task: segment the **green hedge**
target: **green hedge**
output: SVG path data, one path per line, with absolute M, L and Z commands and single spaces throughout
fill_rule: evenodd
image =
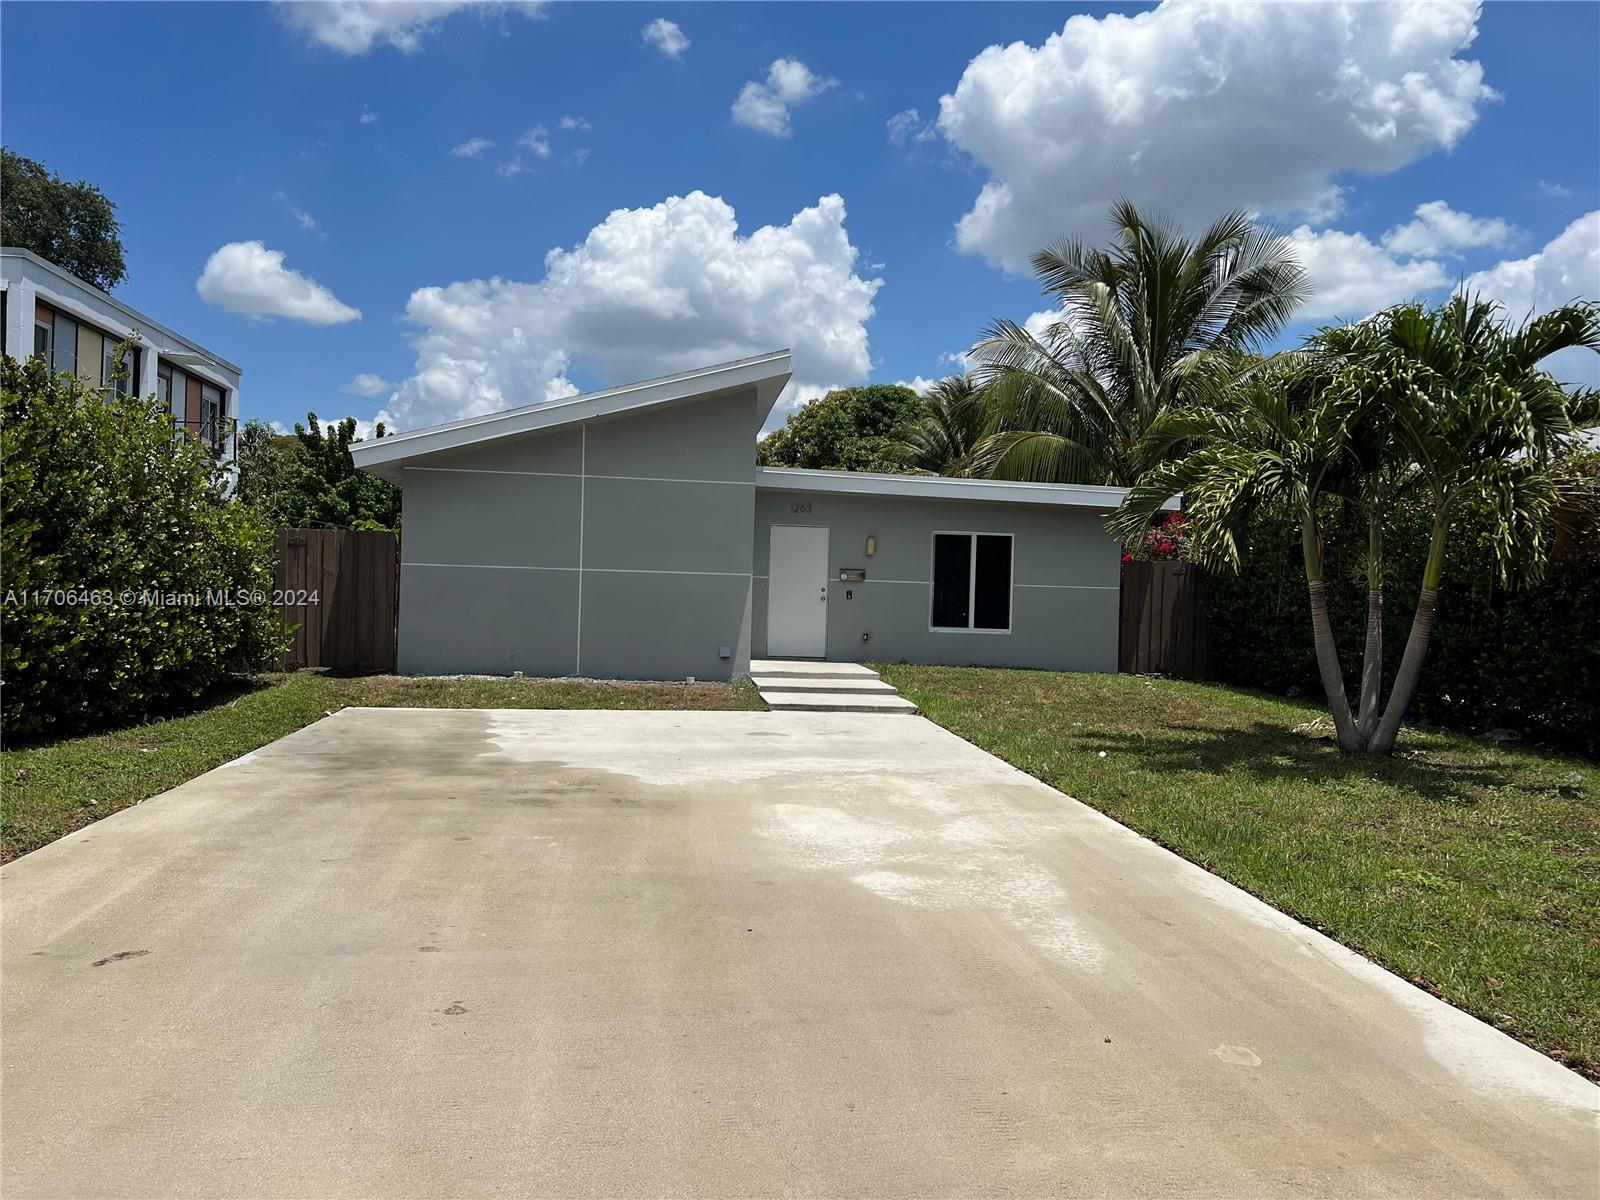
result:
M 1451 541 L 1436 626 L 1412 714 L 1415 719 L 1462 729 L 1511 728 L 1533 739 L 1600 757 L 1600 552 L 1592 529 L 1565 544 L 1539 585 L 1507 588 L 1496 584 L 1492 552 L 1477 521 L 1468 516 Z M 1298 533 L 1291 520 L 1263 515 L 1255 523 L 1240 574 L 1212 574 L 1208 580 L 1212 672 L 1218 679 L 1277 692 L 1320 695 Z M 1330 512 L 1326 528 L 1330 607 L 1351 697 L 1357 694 L 1366 609 L 1365 525 Z M 1390 679 L 1399 662 L 1417 597 L 1428 540 L 1428 515 L 1417 505 L 1399 511 L 1387 535 L 1390 571 L 1385 590 L 1385 667 Z M 1592 498 L 1600 479 L 1600 454 L 1571 455 L 1564 468 Z
M 196 440 L 176 435 L 166 407 L 151 398 L 105 396 L 68 375 L 52 376 L 39 359 L 22 364 L 0 359 L 0 703 L 6 734 L 60 734 L 177 711 L 233 673 L 266 664 L 282 645 L 276 612 L 271 606 L 273 534 L 248 507 L 227 500 L 207 451 Z

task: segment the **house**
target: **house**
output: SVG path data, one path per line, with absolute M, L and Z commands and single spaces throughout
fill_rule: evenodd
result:
M 94 387 L 159 396 L 168 405 L 175 427 L 203 442 L 222 464 L 234 462 L 240 368 L 26 249 L 0 247 L 0 351 L 21 362 L 32 355 L 43 356 L 56 371 L 73 371 Z M 125 352 L 121 378 L 116 378 L 115 348 L 131 337 L 136 344 Z
M 728 679 L 747 673 L 752 656 L 1002 665 L 1109 672 L 1117 669 L 1120 549 L 1102 523 L 1124 494 L 1121 489 L 755 467 L 753 443 L 791 373 L 790 354 L 782 351 L 596 393 L 448 423 L 352 446 L 356 466 L 404 486 L 398 658 L 401 672 Z

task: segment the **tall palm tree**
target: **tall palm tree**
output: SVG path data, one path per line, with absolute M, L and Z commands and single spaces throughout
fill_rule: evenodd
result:
M 952 474 L 961 471 L 981 438 L 987 417 L 982 389 L 969 373 L 951 375 L 930 386 L 923 395 L 920 417 L 906 429 L 903 437 L 908 467 L 940 474 Z
M 974 458 L 974 474 L 1037 481 L 1132 485 L 1144 466 L 1138 447 L 1145 432 L 1160 414 L 1203 399 L 1228 384 L 1240 368 L 1239 352 L 1253 349 L 1279 332 L 1309 293 L 1308 279 L 1285 240 L 1239 211 L 1224 216 L 1192 241 L 1168 221 L 1146 217 L 1124 198 L 1112 207 L 1115 244 L 1107 251 L 1070 238 L 1032 256 L 1033 269 L 1045 292 L 1057 299 L 1058 319 L 1036 334 L 1010 320 L 994 321 L 974 350 L 987 396 L 989 429 Z
M 1183 494 L 1196 554 L 1205 562 L 1237 568 L 1242 533 L 1252 514 L 1269 505 L 1289 509 L 1300 526 L 1317 661 L 1341 749 L 1389 754 L 1416 688 L 1430 638 L 1449 538 L 1469 497 L 1488 497 L 1494 504 L 1489 536 L 1502 582 L 1541 574 L 1557 492 L 1548 464 L 1586 428 L 1600 422 L 1600 392 L 1566 390 L 1537 364 L 1556 351 L 1576 346 L 1600 351 L 1600 305 L 1579 302 L 1515 326 L 1501 322 L 1495 305 L 1459 293 L 1432 311 L 1415 304 L 1398 306 L 1351 326 L 1323 331 L 1304 348 L 1243 371 L 1234 387 L 1200 404 L 1166 414 L 1153 423 L 1141 452 L 1154 462 L 1181 442 L 1188 453 L 1156 462 L 1108 524 L 1121 537 L 1139 537 L 1174 494 Z M 1432 513 L 1429 550 L 1412 627 L 1386 704 L 1380 705 L 1382 599 L 1370 605 L 1360 710 L 1352 714 L 1327 609 L 1320 513 L 1328 497 L 1340 497 L 1368 511 L 1368 589 L 1382 588 L 1384 529 L 1396 497 L 1408 489 L 1424 495 Z

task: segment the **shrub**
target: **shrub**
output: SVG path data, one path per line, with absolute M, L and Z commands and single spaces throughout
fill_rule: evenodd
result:
M 176 434 L 166 407 L 152 398 L 105 396 L 69 375 L 52 376 L 40 359 L 20 364 L 0 358 L 0 545 L 0 716 L 7 734 L 61 734 L 177 710 L 237 671 L 263 666 L 282 646 L 277 614 L 271 605 L 273 534 L 250 509 L 227 500 L 208 452 L 197 441 Z
M 1600 546 L 1590 526 L 1558 548 L 1541 583 L 1512 589 L 1496 584 L 1492 545 L 1478 530 L 1488 526 L 1485 518 L 1470 513 L 1449 548 L 1435 631 L 1411 713 L 1416 719 L 1462 728 L 1507 727 L 1591 756 L 1600 755 L 1600 582 Z M 1262 514 L 1252 524 L 1240 574 L 1214 573 L 1207 578 L 1212 673 L 1220 679 L 1277 692 L 1300 690 L 1320 695 L 1297 527 L 1286 517 Z M 1335 633 L 1348 664 L 1358 671 L 1365 624 L 1364 523 L 1332 511 L 1324 527 L 1329 568 L 1328 596 Z M 1386 684 L 1400 660 L 1427 553 L 1428 515 L 1421 505 L 1398 508 L 1386 539 L 1390 571 L 1385 582 L 1385 649 Z M 1600 455 L 1576 452 L 1560 463 L 1565 490 L 1577 509 L 1592 512 L 1600 482 Z M 1360 681 L 1352 676 L 1345 681 L 1353 693 Z

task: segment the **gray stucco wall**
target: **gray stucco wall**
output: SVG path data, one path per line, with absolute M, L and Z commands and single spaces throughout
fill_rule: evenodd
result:
M 398 669 L 405 673 L 576 674 L 599 677 L 728 679 L 747 672 L 750 654 L 754 393 L 745 391 L 431 457 L 404 470 Z
M 825 526 L 830 529 L 827 658 L 838 661 L 877 660 L 1114 672 L 1117 666 L 1120 548 L 1105 531 L 1098 510 L 1035 505 L 788 492 L 763 488 L 756 493 L 751 644 L 756 658 L 766 654 L 768 549 L 772 524 Z M 1013 534 L 1013 577 L 1011 633 L 930 631 L 932 536 L 935 531 Z M 865 568 L 866 583 L 845 583 L 838 580 L 840 568 Z M 866 537 L 876 537 L 876 554 L 866 558 Z

